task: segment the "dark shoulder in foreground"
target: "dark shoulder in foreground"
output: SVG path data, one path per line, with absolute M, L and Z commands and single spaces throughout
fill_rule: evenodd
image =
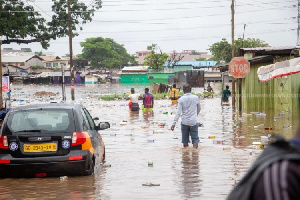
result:
M 12 109 L 11 111 L 31 110 L 34 109 L 57 109 L 55 108 L 62 109 L 79 109 L 83 107 L 82 105 L 78 104 L 60 103 L 44 103 L 42 104 L 34 104 L 26 106 L 20 106 Z

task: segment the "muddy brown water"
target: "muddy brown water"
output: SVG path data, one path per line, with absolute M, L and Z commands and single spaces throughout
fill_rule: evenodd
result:
M 206 99 L 201 99 L 201 112 L 197 120 L 204 125 L 199 128 L 200 144 L 198 150 L 181 147 L 181 135 L 179 126 L 172 132 L 170 128 L 177 107 L 170 107 L 171 102 L 167 100 L 156 100 L 153 113 L 133 113 L 128 110 L 127 101 L 103 101 L 97 100 L 100 94 L 128 92 L 132 86 L 111 85 L 87 86 L 76 87 L 76 102 L 84 104 L 94 117 L 100 117 L 100 121 L 109 121 L 112 128 L 101 132 L 106 145 L 106 161 L 112 167 L 104 167 L 98 166 L 94 175 L 81 177 L 70 177 L 65 181 L 60 181 L 60 177 L 45 178 L 13 179 L 9 178 L 0 180 L 1 199 L 215 199 L 225 199 L 232 188 L 243 175 L 262 150 L 251 143 L 260 141 L 260 136 L 266 136 L 270 133 L 278 133 L 289 139 L 296 128 L 298 117 L 294 116 L 287 112 L 274 122 L 274 117 L 280 114 L 269 111 L 263 111 L 267 114 L 264 118 L 253 115 L 243 115 L 239 116 L 233 112 L 230 106 L 220 107 L 220 98 Z M 60 86 L 20 86 L 13 86 L 12 97 L 15 101 L 11 104 L 13 106 L 59 100 L 60 94 L 53 99 L 47 98 L 36 98 L 32 95 L 37 91 L 60 92 Z M 146 183 L 158 184 L 161 186 L 141 186 Z M 216 136 L 215 145 L 212 139 L 208 139 L 209 136 Z M 136 87 L 139 93 L 143 91 L 143 86 Z M 264 127 L 272 127 L 273 131 L 265 131 Z M 121 125 L 123 120 L 127 121 L 127 125 Z M 159 123 L 166 123 L 164 127 L 159 126 Z M 148 166 L 149 161 L 154 166 Z M 284 124 L 290 128 L 283 128 Z M 66 98 L 70 98 L 68 92 Z M 250 114 L 250 111 L 244 112 Z

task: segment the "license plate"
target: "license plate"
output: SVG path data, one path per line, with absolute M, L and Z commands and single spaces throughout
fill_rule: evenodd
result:
M 42 144 L 24 144 L 24 152 L 49 152 L 56 151 L 57 149 L 57 144 L 55 143 L 46 143 Z

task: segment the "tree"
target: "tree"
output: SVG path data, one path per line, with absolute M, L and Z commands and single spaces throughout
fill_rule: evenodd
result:
M 45 56 L 45 54 L 41 51 L 39 52 L 34 52 L 35 55 L 40 56 Z
M 163 67 L 163 65 L 167 60 L 169 56 L 168 54 L 164 53 L 162 53 L 162 51 L 158 45 L 154 44 L 153 44 L 149 46 L 148 45 L 147 50 L 151 51 L 150 55 L 145 57 L 144 60 L 145 60 L 143 64 L 148 66 L 153 69 L 162 69 Z
M 134 56 L 127 53 L 127 52 L 123 45 L 121 44 L 116 43 L 113 39 L 107 38 L 98 37 L 96 38 L 89 38 L 85 40 L 86 41 L 81 43 L 81 47 L 83 47 L 82 52 L 82 54 L 77 55 L 80 59 L 85 59 L 91 62 L 91 67 L 96 68 L 101 66 L 110 68 L 115 67 L 121 67 L 128 64 L 129 61 L 133 64 L 137 64 L 137 61 L 136 61 Z
M 207 59 L 205 58 L 200 58 L 196 59 L 196 61 L 207 61 Z
M 229 62 L 231 59 L 231 46 L 225 38 L 224 38 L 219 42 L 215 43 L 211 45 L 209 49 L 213 56 L 214 60 L 218 62 L 219 63 L 225 62 Z
M 58 37 L 65 37 L 68 33 L 67 0 L 52 0 L 52 10 L 54 13 L 51 20 L 47 22 L 40 14 L 39 12 L 35 11 L 33 6 L 28 3 L 25 5 L 25 1 L 13 0 L 0 0 L 0 6 L 1 10 L 0 15 L 0 33 L 3 37 L 2 44 L 9 44 L 15 42 L 20 44 L 23 43 L 27 44 L 34 42 L 40 42 L 43 48 L 49 48 L 49 39 L 55 39 Z M 89 6 L 77 0 L 70 0 L 71 2 L 72 30 L 74 31 L 73 36 L 79 35 L 75 32 L 78 28 L 82 31 L 82 25 L 92 20 L 95 10 L 101 9 L 101 0 L 88 1 Z
M 167 59 L 167 67 L 173 67 L 175 65 L 184 58 L 184 55 L 178 54 L 174 51 L 173 52 L 173 53 L 169 55 L 169 57 Z
M 212 44 L 209 49 L 210 50 L 213 56 L 213 59 L 219 63 L 226 62 L 230 62 L 232 58 L 231 48 L 232 48 L 228 41 L 224 38 L 219 42 Z M 238 52 L 240 48 L 248 48 L 261 47 L 265 47 L 269 45 L 266 42 L 256 38 L 248 38 L 245 40 L 241 39 L 243 38 L 239 38 L 234 42 L 235 44 L 235 56 L 238 56 Z

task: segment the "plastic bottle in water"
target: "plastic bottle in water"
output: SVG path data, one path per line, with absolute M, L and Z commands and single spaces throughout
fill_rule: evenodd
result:
M 68 180 L 68 176 L 61 176 L 60 179 L 61 182 L 66 181 Z

